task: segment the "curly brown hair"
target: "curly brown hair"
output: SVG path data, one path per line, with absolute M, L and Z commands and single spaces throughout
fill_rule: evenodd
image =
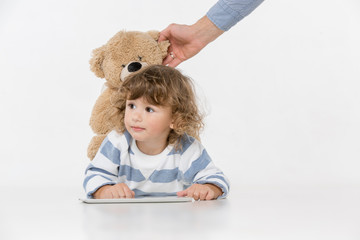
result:
M 120 88 L 115 100 L 111 101 L 119 110 L 114 114 L 119 114 L 120 121 L 117 130 L 122 133 L 126 130 L 124 121 L 126 105 L 126 100 L 134 100 L 143 97 L 148 103 L 159 106 L 168 106 L 172 108 L 173 128 L 170 132 L 168 138 L 168 144 L 174 144 L 176 150 L 181 149 L 181 138 L 186 134 L 199 140 L 199 134 L 203 127 L 203 117 L 198 108 L 194 91 L 194 85 L 190 78 L 186 77 L 179 71 L 173 68 L 161 65 L 151 65 L 143 69 L 138 72 L 127 77 Z

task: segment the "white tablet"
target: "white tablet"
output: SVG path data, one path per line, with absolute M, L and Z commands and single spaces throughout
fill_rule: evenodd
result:
M 192 202 L 194 198 L 186 197 L 169 196 L 165 197 L 148 197 L 128 198 L 108 199 L 94 199 L 82 198 L 78 199 L 85 203 L 92 204 L 116 203 L 164 203 L 185 202 Z

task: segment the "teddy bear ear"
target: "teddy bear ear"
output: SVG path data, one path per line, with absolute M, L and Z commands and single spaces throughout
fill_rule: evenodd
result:
M 167 40 L 163 41 L 158 43 L 158 44 L 162 54 L 162 57 L 163 59 L 167 56 L 168 52 L 168 47 L 170 46 L 170 42 Z
M 99 48 L 93 50 L 92 54 L 92 58 L 90 60 L 90 67 L 91 71 L 93 71 L 97 77 L 104 78 L 105 76 L 102 68 L 102 64 L 105 57 L 105 46 L 103 46 Z
M 160 32 L 155 30 L 151 30 L 146 33 L 149 34 L 156 42 L 159 38 Z
M 161 51 L 162 57 L 163 58 L 165 58 L 167 55 L 169 45 L 170 47 L 170 42 L 167 40 L 161 42 L 159 42 L 158 45 Z M 155 30 L 153 30 L 146 32 L 156 41 L 158 41 L 160 34 L 160 32 Z

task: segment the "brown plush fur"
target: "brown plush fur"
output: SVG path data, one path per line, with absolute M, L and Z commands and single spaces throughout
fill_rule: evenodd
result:
M 155 64 L 161 64 L 163 59 L 167 54 L 169 43 L 166 41 L 158 43 L 157 40 L 160 33 L 156 31 L 142 32 L 130 32 L 121 31 L 114 36 L 103 46 L 94 50 L 93 55 L 90 61 L 91 69 L 99 78 L 105 78 L 107 88 L 101 94 L 97 100 L 93 109 L 90 120 L 90 125 L 96 136 L 93 137 L 88 147 L 88 156 L 92 161 L 102 142 L 108 133 L 115 128 L 116 124 L 119 123 L 119 118 L 113 113 L 118 110 L 112 103 L 116 101 L 118 91 L 121 86 L 122 82 L 120 78 L 121 73 L 127 64 L 135 61 L 144 62 L 150 65 Z

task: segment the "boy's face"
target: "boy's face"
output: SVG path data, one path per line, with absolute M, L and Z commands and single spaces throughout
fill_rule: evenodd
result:
M 139 98 L 134 100 L 126 100 L 125 119 L 125 126 L 127 130 L 132 136 L 136 141 L 146 143 L 155 144 L 159 143 L 160 144 L 166 143 L 169 134 L 172 127 L 172 116 L 170 107 L 151 105 L 143 98 Z

